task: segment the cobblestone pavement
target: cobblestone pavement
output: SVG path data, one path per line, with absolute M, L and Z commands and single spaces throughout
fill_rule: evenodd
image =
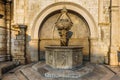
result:
M 47 72 L 49 72 L 44 69 L 49 69 L 45 66 L 47 65 L 43 62 L 37 62 L 39 63 L 32 64 L 21 66 L 17 67 L 19 68 L 13 69 L 13 70 L 9 72 L 4 75 L 3 76 L 2 80 L 120 80 L 120 68 L 118 66 L 114 67 L 108 66 L 109 65 L 99 64 L 94 64 L 88 63 L 84 64 L 84 66 L 83 67 L 87 66 L 91 66 L 95 68 L 92 71 L 87 74 L 82 76 L 83 77 L 75 78 L 68 78 L 70 77 L 64 78 L 66 77 L 62 78 L 64 77 L 54 78 L 46 78 L 44 74 Z M 53 71 L 52 70 L 52 68 L 50 68 L 49 71 Z M 84 69 L 83 72 L 80 74 L 85 73 Z M 80 69 L 76 69 L 75 71 L 79 70 Z

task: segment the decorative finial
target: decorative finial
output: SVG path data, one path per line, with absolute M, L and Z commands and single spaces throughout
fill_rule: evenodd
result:
M 64 6 L 62 10 L 61 9 L 61 13 L 67 13 L 67 10 L 65 6 Z

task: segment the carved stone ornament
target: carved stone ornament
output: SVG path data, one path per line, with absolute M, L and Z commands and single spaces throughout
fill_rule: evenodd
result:
M 68 40 L 70 39 L 67 38 L 68 34 L 68 32 L 71 28 L 73 24 L 67 12 L 67 9 L 64 7 L 61 11 L 61 15 L 60 16 L 55 24 L 55 26 L 58 30 L 60 37 L 61 46 L 68 46 Z

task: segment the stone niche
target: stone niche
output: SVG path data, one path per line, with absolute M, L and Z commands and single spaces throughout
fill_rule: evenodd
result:
M 72 11 L 69 11 L 68 9 L 69 14 L 68 14 L 70 17 L 73 23 L 73 25 L 70 31 L 73 33 L 71 38 L 70 38 L 68 46 L 69 44 L 69 46 L 76 45 L 85 47 L 83 49 L 83 56 L 84 60 L 89 60 L 90 55 L 89 57 L 90 50 L 88 49 L 90 49 L 89 36 L 90 35 L 89 32 L 90 34 L 88 27 L 89 29 L 89 27 L 83 18 L 83 17 L 76 13 Z M 48 18 L 44 20 L 46 21 L 42 21 L 44 22 L 41 26 L 39 34 L 40 43 L 39 41 L 40 46 L 39 44 L 40 50 L 40 56 L 41 60 L 45 58 L 45 46 L 54 45 L 58 45 L 60 44 L 59 37 L 60 39 L 58 31 L 55 27 L 54 31 L 53 32 L 53 27 L 55 24 L 55 23 L 57 20 L 60 14 L 60 11 L 52 13 L 51 12 L 50 16 L 46 17 Z
M 84 47 L 78 46 L 47 46 L 46 49 L 46 64 L 52 67 L 52 68 L 61 69 L 71 69 L 77 67 L 81 65 L 83 60 L 81 59 L 83 59 L 82 54 L 82 48 Z

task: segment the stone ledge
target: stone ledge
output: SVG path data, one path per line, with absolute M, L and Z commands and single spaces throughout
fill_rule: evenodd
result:
M 45 73 L 45 77 L 50 78 L 79 78 L 83 76 L 88 74 L 89 73 L 93 71 L 94 67 L 92 66 L 87 66 L 83 67 L 75 71 L 69 70 L 56 70 L 50 71 Z
M 71 69 L 79 66 L 82 65 L 83 57 L 82 52 L 82 48 L 84 47 L 76 46 L 47 46 L 45 47 L 46 49 L 46 53 L 45 51 L 46 55 L 45 53 L 46 59 L 46 64 L 52 67 L 52 68 L 63 69 Z
M 18 66 L 15 62 L 9 62 L 11 61 L 7 62 L 1 62 L 0 65 L 0 77 L 1 79 L 2 75 L 14 68 Z
M 103 65 L 97 64 L 87 63 L 85 62 L 82 67 L 79 67 L 73 70 L 70 71 L 79 72 L 84 72 L 81 74 L 86 73 L 87 73 L 86 71 L 87 69 L 90 70 L 91 70 L 92 67 L 93 70 L 87 74 L 84 75 L 78 78 L 74 77 L 76 78 L 61 77 L 55 78 L 51 78 L 45 77 L 45 75 L 44 74 L 48 72 L 49 70 L 49 72 L 52 71 L 53 68 L 49 67 L 43 62 L 39 62 L 37 63 L 25 65 L 18 70 L 11 74 L 12 73 L 8 73 L 4 76 L 3 76 L 2 80 L 29 80 L 27 79 L 32 80 L 110 80 L 108 79 L 112 80 L 119 80 L 119 78 L 117 79 L 116 78 L 113 73 L 114 72 L 112 72 Z M 88 68 L 86 69 L 85 69 L 83 68 L 86 67 Z M 58 70 L 60 69 L 55 69 Z

